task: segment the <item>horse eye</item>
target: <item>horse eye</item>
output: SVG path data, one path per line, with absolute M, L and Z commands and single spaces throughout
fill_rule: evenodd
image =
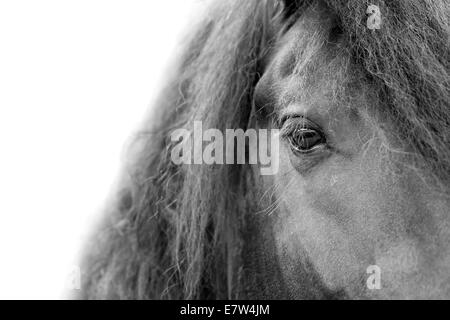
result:
M 312 124 L 307 120 L 303 118 L 301 123 L 288 123 L 285 127 L 283 131 L 283 136 L 289 143 L 291 148 L 294 153 L 303 153 L 303 154 L 312 152 L 321 147 L 326 146 L 326 140 L 324 135 L 316 126 Z
M 323 136 L 317 131 L 313 129 L 305 128 L 302 128 L 295 130 L 289 138 L 289 140 L 291 147 L 295 152 L 306 153 L 311 152 L 319 146 L 325 143 Z

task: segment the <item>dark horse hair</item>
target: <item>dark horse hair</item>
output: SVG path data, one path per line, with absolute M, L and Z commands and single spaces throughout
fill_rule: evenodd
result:
M 91 239 L 83 260 L 83 299 L 226 299 L 245 298 L 248 287 L 246 256 L 249 228 L 252 215 L 262 207 L 255 190 L 257 179 L 248 165 L 175 165 L 171 160 L 170 153 L 175 144 L 170 138 L 171 131 L 178 128 L 191 128 L 194 121 L 202 121 L 204 128 L 231 129 L 246 129 L 254 112 L 253 95 L 255 86 L 264 71 L 265 64 L 280 37 L 306 9 L 320 2 L 327 8 L 342 36 L 344 54 L 361 73 L 378 103 L 372 112 L 380 131 L 400 143 L 411 164 L 425 174 L 430 183 L 440 188 L 450 185 L 450 67 L 449 23 L 450 2 L 446 0 L 318 0 L 314 1 L 231 0 L 215 1 L 193 31 L 168 82 L 134 143 L 132 161 L 125 169 L 113 199 L 108 205 L 104 219 Z M 371 4 L 378 5 L 383 15 L 382 29 L 370 31 L 366 25 L 367 18 L 366 9 Z

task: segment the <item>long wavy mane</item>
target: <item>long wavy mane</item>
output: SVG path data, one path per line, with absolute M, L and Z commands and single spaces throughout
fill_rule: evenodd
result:
M 125 169 L 115 200 L 109 204 L 104 221 L 91 240 L 84 261 L 83 298 L 148 299 L 232 299 L 245 297 L 249 283 L 246 279 L 245 249 L 252 215 L 262 207 L 254 187 L 259 182 L 247 165 L 205 166 L 201 165 L 177 166 L 172 163 L 170 153 L 174 143 L 170 141 L 170 132 L 177 128 L 191 128 L 194 121 L 202 120 L 204 128 L 231 129 L 246 129 L 254 112 L 252 100 L 254 88 L 264 70 L 265 63 L 278 38 L 305 9 L 316 1 L 286 1 L 282 3 L 272 0 L 216 1 L 193 32 L 171 78 L 138 137 L 132 163 Z M 450 66 L 449 23 L 450 3 L 445 0 L 372 0 L 323 0 L 342 32 L 347 55 L 369 83 L 374 99 L 378 99 L 378 108 L 372 111 L 381 131 L 401 144 L 401 148 L 390 151 L 407 155 L 411 164 L 426 173 L 426 180 L 440 188 L 448 186 L 450 181 Z M 366 11 L 369 4 L 378 5 L 383 13 L 383 27 L 375 31 L 366 28 Z

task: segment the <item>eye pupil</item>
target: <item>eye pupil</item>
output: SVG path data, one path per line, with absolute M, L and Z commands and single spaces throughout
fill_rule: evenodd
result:
M 302 152 L 309 151 L 316 146 L 323 142 L 323 138 L 316 130 L 310 129 L 299 129 L 292 135 L 291 144 L 293 149 Z
M 289 143 L 291 151 L 294 153 L 301 153 L 303 154 L 312 153 L 321 149 L 328 149 L 327 139 L 320 126 L 306 118 L 298 116 L 299 117 L 287 117 L 281 121 L 282 131 L 282 137 Z

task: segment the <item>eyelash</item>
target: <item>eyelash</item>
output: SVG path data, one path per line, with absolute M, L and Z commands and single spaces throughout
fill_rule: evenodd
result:
M 320 149 L 327 148 L 328 146 L 326 137 L 322 130 L 318 125 L 306 118 L 301 116 L 297 116 L 295 117 L 286 117 L 279 122 L 281 129 L 281 137 L 288 142 L 293 153 L 302 155 L 314 153 Z M 308 137 L 303 136 L 308 135 L 315 134 L 317 135 L 313 138 L 316 138 L 314 145 L 309 146 L 307 141 Z M 302 142 L 308 145 L 306 149 L 302 149 L 297 140 L 299 137 Z M 294 136 L 299 133 L 299 136 Z

